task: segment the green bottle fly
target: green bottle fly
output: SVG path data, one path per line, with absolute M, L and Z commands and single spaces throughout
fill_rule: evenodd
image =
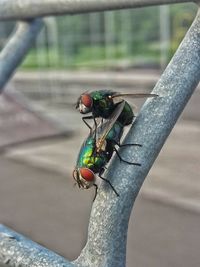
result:
M 122 111 L 117 120 L 124 126 L 131 124 L 133 120 L 134 116 L 134 114 L 132 108 L 127 101 L 123 100 L 122 97 L 130 97 L 137 98 L 150 97 L 154 97 L 158 95 L 152 94 L 143 93 L 131 94 L 123 94 L 119 93 L 109 90 L 98 90 L 100 91 L 95 91 L 88 93 L 89 92 L 84 93 L 78 98 L 76 106 L 80 113 L 85 114 L 92 113 L 92 115 L 91 116 L 87 116 L 82 118 L 86 125 L 91 128 L 85 120 L 88 119 L 94 119 L 98 117 L 100 117 L 104 119 L 108 119 L 120 103 L 124 102 L 124 107 Z
M 96 186 L 96 191 L 97 193 L 96 177 L 96 173 L 102 179 L 109 183 L 109 184 L 117 196 L 118 194 L 112 185 L 109 180 L 106 179 L 101 176 L 104 170 L 106 165 L 110 160 L 112 156 L 114 151 L 116 152 L 121 161 L 138 166 L 140 166 L 140 163 L 135 163 L 129 162 L 121 158 L 120 154 L 115 147 L 117 145 L 120 147 L 126 145 L 120 145 L 120 140 L 123 134 L 124 126 L 117 120 L 120 114 L 124 107 L 124 102 L 119 104 L 110 117 L 107 121 L 98 125 L 97 128 L 93 129 L 82 145 L 77 159 L 76 166 L 73 173 L 73 176 L 77 183 L 80 188 L 88 189 L 92 186 Z M 131 145 L 141 145 L 135 144 L 128 144 Z

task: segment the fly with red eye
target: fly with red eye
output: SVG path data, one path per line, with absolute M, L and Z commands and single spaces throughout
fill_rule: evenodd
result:
M 87 189 L 94 185 L 95 179 L 95 175 L 92 170 L 91 170 L 87 168 L 78 168 L 73 171 L 73 176 L 79 187 L 79 188 L 83 188 Z
M 76 107 L 79 111 L 82 114 L 86 114 L 91 113 L 91 115 L 82 117 L 83 122 L 90 128 L 90 131 L 92 128 L 86 120 L 90 119 L 94 119 L 95 127 L 97 127 L 97 124 L 95 118 L 96 118 L 100 117 L 104 119 L 108 119 L 121 102 L 125 103 L 123 111 L 121 113 L 118 118 L 118 121 L 124 126 L 128 125 L 132 123 L 135 116 L 132 108 L 129 104 L 128 102 L 123 99 L 124 97 L 135 98 L 142 98 L 157 97 L 157 95 L 155 94 L 143 93 L 120 93 L 109 90 L 98 90 L 100 91 L 87 92 L 81 95 L 78 100 L 77 103 Z
M 76 109 L 78 109 L 81 114 L 86 114 L 92 112 L 93 108 L 93 102 L 94 102 L 92 97 L 87 93 L 83 93 L 78 99 L 76 105 Z M 82 118 L 83 122 L 85 123 L 90 130 L 92 130 L 92 127 L 88 124 L 86 120 L 89 119 L 93 119 L 94 121 L 95 127 L 97 127 L 97 124 L 95 118 L 92 116 L 85 116 L 83 117 Z
M 73 178 L 77 181 L 79 188 L 89 189 L 92 185 L 96 187 L 95 198 L 97 193 L 96 174 L 103 180 L 108 183 L 117 196 L 119 195 L 109 180 L 102 177 L 104 171 L 114 152 L 115 152 L 121 162 L 137 166 L 141 166 L 141 164 L 127 161 L 121 157 L 119 152 L 115 146 L 121 147 L 124 146 L 142 146 L 139 144 L 127 144 L 121 145 L 120 142 L 122 135 L 125 126 L 132 123 L 134 116 L 132 108 L 125 100 L 122 99 L 117 102 L 113 101 L 119 97 L 128 96 L 135 98 L 148 97 L 155 97 L 158 95 L 145 93 L 133 94 L 122 94 L 109 90 L 101 90 L 103 91 L 86 92 L 79 97 L 76 107 L 83 114 L 92 113 L 91 116 L 82 117 L 82 119 L 90 129 L 89 135 L 83 143 L 78 156 Z M 86 121 L 86 119 L 94 119 L 94 125 L 92 128 Z M 98 125 L 95 118 L 101 117 L 103 119 Z
M 73 175 L 79 186 L 81 188 L 87 189 L 93 186 L 96 186 L 95 197 L 96 197 L 98 186 L 97 188 L 96 181 L 96 174 L 110 186 L 117 196 L 120 196 L 109 180 L 103 177 L 102 176 L 107 164 L 110 160 L 115 151 L 121 162 L 137 166 L 141 166 L 141 164 L 127 161 L 121 157 L 114 145 L 118 145 L 119 147 L 132 145 L 137 146 L 142 146 L 138 144 L 129 144 L 121 145 L 120 142 L 124 127 L 122 124 L 117 121 L 117 119 L 121 113 L 124 107 L 125 102 L 121 102 L 118 106 L 108 120 L 98 125 L 97 128 L 94 127 L 82 145 L 78 156 L 76 165 L 75 170 Z
M 79 188 L 86 189 L 91 188 L 89 187 L 95 186 L 95 195 L 93 201 L 95 200 L 97 193 L 98 187 L 95 183 L 96 178 L 94 172 L 87 168 L 78 168 L 80 169 L 75 169 L 73 172 L 73 176 L 79 187 Z
M 88 94 L 83 94 L 82 96 L 81 94 L 80 102 L 88 108 L 90 108 L 91 110 L 93 102 L 93 101 L 92 97 Z
M 85 180 L 89 182 L 93 182 L 95 180 L 95 176 L 94 174 L 90 169 L 86 168 L 80 168 L 80 171 L 79 169 L 81 177 L 85 179 Z
M 95 186 L 95 195 L 93 201 L 95 200 L 97 193 L 98 187 L 96 183 L 95 182 L 96 178 L 94 172 L 87 168 L 78 168 L 80 169 L 75 169 L 73 173 L 73 176 L 77 183 L 79 187 L 80 188 L 87 189 L 93 186 Z M 102 168 L 99 172 L 99 177 L 103 180 L 108 183 L 117 196 L 119 196 L 119 195 L 113 186 L 110 182 L 110 181 L 102 177 L 101 175 L 104 171 L 106 169 Z

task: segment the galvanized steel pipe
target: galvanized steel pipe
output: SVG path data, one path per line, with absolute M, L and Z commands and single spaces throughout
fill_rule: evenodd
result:
M 25 57 L 30 48 L 31 48 L 34 41 L 42 27 L 43 23 L 44 22 L 40 19 L 36 19 L 28 22 L 19 22 L 16 30 L 3 49 L 0 54 L 0 92 L 1 92 L 4 86 L 8 81 L 16 69 L 21 63 Z
M 41 0 L 43 1 L 37 0 L 0 0 L 0 20 L 18 20 L 37 17 L 53 15 L 70 14 L 76 14 L 102 11 L 120 9 L 149 6 L 151 5 L 172 4 L 178 3 L 191 2 L 188 0 L 97 0 Z
M 74 267 L 76 266 L 55 253 L 50 251 L 30 240 L 2 225 L 0 225 L 0 266 L 6 264 L 2 266 L 7 266 L 16 267 L 14 266 L 29 267 L 33 266 L 44 267 L 46 266 L 51 267 Z

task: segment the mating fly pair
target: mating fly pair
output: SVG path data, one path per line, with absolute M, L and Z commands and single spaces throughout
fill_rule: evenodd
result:
M 103 90 L 101 91 L 96 91 L 89 93 L 85 93 L 80 96 L 77 102 L 76 108 L 83 114 L 91 113 L 91 115 L 82 118 L 85 123 L 90 129 L 90 133 L 82 145 L 78 156 L 76 166 L 73 172 L 73 176 L 80 188 L 87 189 L 95 185 L 95 198 L 97 193 L 96 174 L 103 180 L 108 183 L 117 196 L 119 195 L 109 180 L 105 179 L 102 175 L 105 169 L 106 164 L 109 162 L 115 151 L 120 160 L 128 164 L 139 166 L 142 164 L 127 161 L 121 157 L 116 147 L 116 146 L 120 147 L 133 145 L 134 146 L 142 146 L 139 144 L 129 144 L 121 145 L 120 142 L 123 132 L 125 126 L 131 124 L 135 116 L 131 107 L 124 99 L 116 102 L 114 101 L 120 97 L 129 96 L 134 98 L 149 97 L 155 97 L 155 94 L 122 94 L 107 90 Z M 94 119 L 94 126 L 92 127 L 87 123 L 87 119 Z M 101 122 L 97 123 L 96 118 L 100 118 L 102 118 Z

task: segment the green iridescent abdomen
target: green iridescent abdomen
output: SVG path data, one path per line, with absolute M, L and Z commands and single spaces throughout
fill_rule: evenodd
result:
M 96 173 L 97 172 L 107 163 L 107 157 L 101 154 L 97 155 L 93 155 L 95 154 L 93 153 L 95 144 L 94 139 L 90 137 L 88 137 L 82 146 L 80 150 L 77 162 L 77 166 L 78 168 L 85 167 L 90 169 Z

